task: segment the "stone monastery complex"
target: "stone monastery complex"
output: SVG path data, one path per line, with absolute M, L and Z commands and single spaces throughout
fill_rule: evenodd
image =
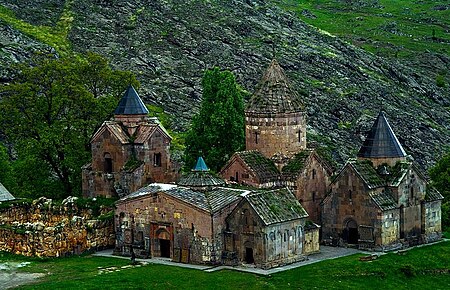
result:
M 236 152 L 219 173 L 220 177 L 214 176 L 200 156 L 193 171 L 179 178 L 179 168 L 170 158 L 171 137 L 157 119 L 148 116 L 148 111 L 132 86 L 128 88 L 115 111 L 113 120 L 104 122 L 91 139 L 92 162 L 83 167 L 83 192 L 86 197 L 117 196 L 121 199 L 116 203 L 115 220 L 116 241 L 115 254 L 130 255 L 132 250 L 138 257 L 164 257 L 183 263 L 238 265 L 242 263 L 253 264 L 264 269 L 303 260 L 310 254 L 320 251 L 319 243 L 379 250 L 393 250 L 441 239 L 441 194 L 428 186 L 426 179 L 403 149 L 383 112 L 379 114 L 356 157 L 350 160 L 339 170 L 335 171 L 316 149 L 308 147 L 306 136 L 306 113 L 303 104 L 277 61 L 273 60 L 264 74 L 245 111 L 246 151 Z M 226 184 L 246 185 L 235 188 Z

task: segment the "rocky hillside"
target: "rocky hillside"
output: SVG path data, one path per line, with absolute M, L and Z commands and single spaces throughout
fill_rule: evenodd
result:
M 64 9 L 71 14 L 68 36 L 73 51 L 94 51 L 108 57 L 115 67 L 135 71 L 142 85 L 140 92 L 146 102 L 161 106 L 170 114 L 177 117 L 176 129 L 186 128 L 189 120 L 198 107 L 201 99 L 200 80 L 204 70 L 215 65 L 231 70 L 245 89 L 252 92 L 263 71 L 273 56 L 273 52 L 304 99 L 308 111 L 309 138 L 335 149 L 335 158 L 341 162 L 354 155 L 380 109 L 385 110 L 393 128 L 407 151 L 426 167 L 431 166 L 450 142 L 450 99 L 448 86 L 437 86 L 434 72 L 396 61 L 382 58 L 351 45 L 336 37 L 302 22 L 295 14 L 287 12 L 274 3 L 283 1 L 241 0 L 212 0 L 208 1 L 192 0 L 118 1 L 114 0 L 42 1 L 14 1 L 0 0 L 1 5 L 15 12 L 16 17 L 34 25 L 57 26 Z M 8 21 L 0 22 L 0 30 L 7 31 L 11 36 L 0 36 L 0 56 L 3 64 L 21 59 L 29 49 L 46 48 L 8 26 Z M 450 69 L 449 55 L 439 56 L 433 55 L 439 68 Z M 16 43 L 14 39 L 22 40 Z

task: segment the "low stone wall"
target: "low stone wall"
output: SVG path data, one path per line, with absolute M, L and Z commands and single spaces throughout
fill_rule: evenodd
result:
M 94 217 L 90 209 L 77 207 L 75 198 L 68 198 L 59 205 L 48 199 L 41 198 L 30 203 L 24 202 L 13 203 L 6 207 L 0 208 L 0 250 L 28 256 L 57 257 L 83 253 L 83 252 L 102 248 L 113 247 L 115 242 L 113 214 L 109 211 L 113 209 L 101 208 L 98 217 Z

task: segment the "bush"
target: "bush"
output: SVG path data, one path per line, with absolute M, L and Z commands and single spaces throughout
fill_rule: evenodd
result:
M 412 265 L 408 264 L 406 265 L 402 265 L 404 266 L 400 267 L 400 271 L 407 277 L 412 277 L 416 276 L 416 270 Z

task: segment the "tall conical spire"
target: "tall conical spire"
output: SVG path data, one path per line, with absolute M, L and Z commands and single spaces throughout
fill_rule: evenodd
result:
M 115 115 L 148 115 L 148 110 L 132 85 L 129 85 L 124 95 L 121 99 L 117 107 L 114 112 Z
M 381 111 L 378 116 L 366 138 L 364 142 L 357 155 L 358 157 L 367 158 L 403 158 L 407 156 L 402 146 L 399 142 L 388 122 L 383 111 Z
M 297 94 L 292 88 L 283 70 L 277 61 L 274 59 L 270 64 L 259 83 L 254 94 L 250 100 L 246 110 L 246 112 L 253 113 L 287 113 L 303 111 L 304 107 Z

